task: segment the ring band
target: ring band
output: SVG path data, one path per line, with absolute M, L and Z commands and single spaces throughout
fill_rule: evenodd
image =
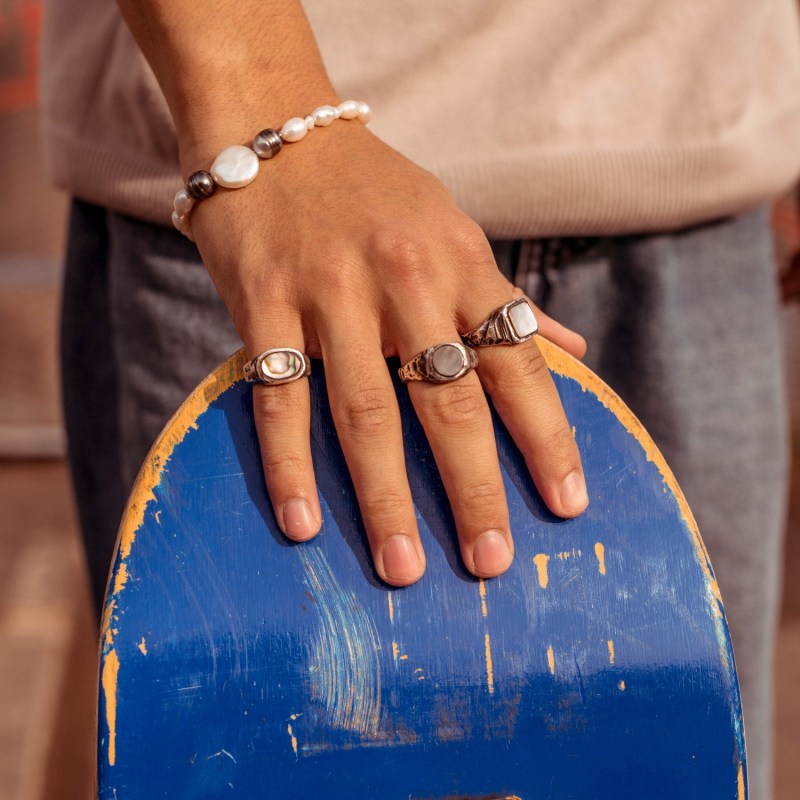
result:
M 526 297 L 519 297 L 511 300 L 496 309 L 481 323 L 476 327 L 462 336 L 462 340 L 468 345 L 472 347 L 519 344 L 528 340 L 538 331 L 538 324 L 530 302 Z
M 478 363 L 478 356 L 460 342 L 447 342 L 434 345 L 420 352 L 398 370 L 398 374 L 403 382 L 416 381 L 423 381 L 433 383 L 443 383 L 456 380 L 471 371 Z
M 274 348 L 262 352 L 244 365 L 243 370 L 245 380 L 250 383 L 260 383 L 264 385 L 273 385 L 289 383 L 311 374 L 311 363 L 307 355 L 301 351 L 291 348 Z

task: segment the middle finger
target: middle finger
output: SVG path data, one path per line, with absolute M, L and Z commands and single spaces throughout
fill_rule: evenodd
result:
M 513 548 L 504 488 L 498 460 L 491 414 L 481 384 L 473 371 L 448 383 L 408 382 L 408 391 L 431 447 L 450 502 L 458 534 L 463 562 L 470 572 L 480 577 L 493 577 L 505 571 L 513 559 Z M 437 343 L 461 341 L 451 320 L 442 320 L 437 324 L 420 327 L 418 318 L 399 332 L 401 358 L 405 364 L 419 352 Z

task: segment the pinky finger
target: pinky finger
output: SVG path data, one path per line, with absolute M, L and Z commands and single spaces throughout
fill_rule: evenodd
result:
M 254 385 L 253 390 L 254 415 L 261 453 L 265 481 L 278 525 L 287 538 L 297 541 L 305 541 L 317 534 L 321 526 L 321 511 L 317 492 L 310 447 L 310 400 L 308 380 L 301 379 L 284 385 Z
M 555 320 L 536 306 L 535 314 L 539 327 L 539 334 L 567 352 L 575 358 L 582 359 L 587 351 L 587 343 L 583 336 L 568 328 Z M 515 287 L 513 293 L 514 297 L 522 297 L 526 296 L 521 289 Z

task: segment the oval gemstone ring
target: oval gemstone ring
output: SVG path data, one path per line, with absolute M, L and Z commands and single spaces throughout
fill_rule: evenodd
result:
M 291 348 L 274 348 L 262 352 L 244 365 L 243 370 L 245 380 L 250 383 L 260 383 L 264 385 L 274 385 L 288 383 L 311 374 L 311 363 L 307 355 L 301 351 Z
M 478 356 L 460 342 L 447 342 L 434 345 L 420 352 L 398 370 L 398 374 L 403 382 L 416 381 L 424 381 L 434 383 L 441 383 L 453 381 L 465 375 L 478 364 Z

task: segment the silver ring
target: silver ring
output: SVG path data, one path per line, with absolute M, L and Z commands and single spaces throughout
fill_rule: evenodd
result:
M 403 382 L 416 381 L 423 381 L 433 383 L 443 383 L 456 380 L 471 371 L 478 363 L 477 354 L 467 348 L 460 342 L 447 342 L 434 345 L 420 352 L 398 370 L 398 374 Z
M 286 384 L 311 374 L 311 363 L 307 355 L 301 351 L 291 348 L 272 348 L 261 353 L 246 363 L 243 368 L 244 377 L 247 382 L 268 385 Z
M 476 327 L 462 336 L 462 340 L 468 345 L 472 347 L 519 344 L 528 340 L 538 331 L 538 324 L 530 302 L 527 298 L 522 297 L 513 299 L 496 309 L 481 323 Z

